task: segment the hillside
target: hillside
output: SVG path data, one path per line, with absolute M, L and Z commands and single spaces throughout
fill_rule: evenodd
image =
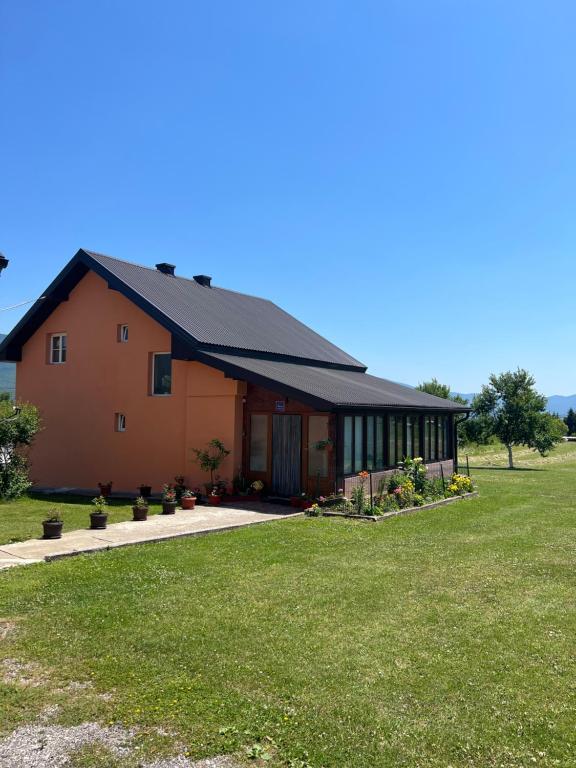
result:
M 15 396 L 16 365 L 12 363 L 0 362 L 0 392 L 9 392 L 12 398 Z M 6 334 L 0 334 L 0 342 L 4 339 Z
M 551 413 L 559 414 L 562 417 L 566 416 L 570 408 L 576 410 L 576 394 L 567 396 L 557 395 L 549 396 L 547 402 L 547 410 Z M 475 395 L 475 393 L 452 393 L 454 396 L 458 394 L 469 402 L 471 402 Z

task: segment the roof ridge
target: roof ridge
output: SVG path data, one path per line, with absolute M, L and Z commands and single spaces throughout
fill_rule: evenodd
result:
M 82 250 L 90 256 L 101 257 L 149 271 L 156 274 L 158 271 L 155 267 L 151 267 L 132 261 L 120 258 L 106 254 L 82 248 Z M 212 285 L 212 289 L 249 297 L 278 306 L 269 299 L 259 296 L 216 285 Z M 193 277 L 189 277 L 182 275 L 176 274 L 171 277 L 180 280 L 184 280 L 192 283 L 196 283 Z

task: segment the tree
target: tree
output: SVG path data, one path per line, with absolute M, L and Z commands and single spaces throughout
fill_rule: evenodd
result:
M 525 370 L 519 369 L 516 371 L 503 373 L 497 376 L 492 374 L 489 379 L 489 384 L 482 387 L 482 392 L 473 399 L 472 406 L 475 416 L 481 419 L 489 433 L 498 437 L 508 450 L 509 469 L 513 469 L 513 447 L 520 445 L 530 447 L 544 455 L 560 440 L 564 431 L 561 421 L 545 411 L 547 401 L 545 396 L 538 393 L 535 388 L 535 379 Z
M 435 378 L 430 381 L 421 383 L 415 388 L 418 390 L 441 398 L 450 400 L 464 405 L 468 405 L 468 401 L 459 395 L 451 395 L 451 390 L 450 385 L 442 384 Z
M 566 426 L 568 431 L 568 435 L 576 435 L 576 413 L 573 408 L 570 408 L 567 415 L 563 420 Z
M 10 499 L 22 495 L 31 485 L 28 475 L 28 464 L 25 451 L 26 447 L 31 445 L 35 435 L 40 427 L 40 420 L 37 409 L 33 405 L 27 404 L 19 404 L 20 411 L 16 414 L 10 401 L 0 400 L 0 499 Z
M 230 454 L 230 450 L 226 449 L 221 441 L 215 438 L 209 441 L 207 448 L 203 450 L 197 449 L 192 449 L 196 455 L 196 460 L 202 470 L 210 473 L 210 490 L 212 490 L 215 484 L 214 474 L 219 468 L 225 457 Z

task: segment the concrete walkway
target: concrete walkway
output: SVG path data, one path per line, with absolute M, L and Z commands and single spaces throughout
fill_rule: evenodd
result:
M 178 511 L 173 515 L 153 515 L 143 522 L 127 521 L 110 525 L 104 530 L 93 530 L 84 529 L 63 533 L 62 538 L 49 540 L 40 538 L 0 546 L 0 569 L 57 559 L 69 556 L 147 542 L 152 542 L 188 536 L 193 536 L 244 527 L 290 517 L 296 514 L 290 507 L 264 503 L 253 503 L 246 505 L 212 507 L 200 506 L 190 511 Z

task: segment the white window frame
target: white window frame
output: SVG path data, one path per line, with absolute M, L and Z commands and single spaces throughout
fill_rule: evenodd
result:
M 155 379 L 155 360 L 157 356 L 169 355 L 172 364 L 172 361 L 171 352 L 153 352 L 152 355 L 152 361 L 150 375 L 150 392 L 153 397 L 172 397 L 172 385 L 173 387 L 172 375 L 171 378 L 171 391 L 168 393 L 157 393 L 154 391 Z M 172 365 L 171 366 L 171 372 L 172 370 Z
M 127 343 L 129 339 L 129 329 L 128 324 L 122 324 L 119 326 L 118 341 L 122 343 Z
M 65 364 L 67 359 L 67 333 L 57 333 L 55 334 L 51 334 L 50 339 L 50 364 L 57 365 Z M 54 359 L 54 340 L 59 338 L 58 359 Z M 62 342 L 63 338 L 65 341 L 63 346 Z
M 116 432 L 126 432 L 126 417 L 124 413 L 116 413 Z

